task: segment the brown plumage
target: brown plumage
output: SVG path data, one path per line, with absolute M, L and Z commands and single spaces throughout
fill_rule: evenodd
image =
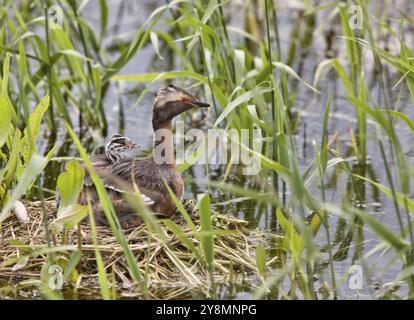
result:
M 180 173 L 176 171 L 172 134 L 172 118 L 194 107 L 208 107 L 209 105 L 199 101 L 187 92 L 172 85 L 159 89 L 156 94 L 152 122 L 155 135 L 154 151 L 150 156 L 144 159 L 134 158 L 122 158 L 113 164 L 104 154 L 93 157 L 92 163 L 97 173 L 103 180 L 118 216 L 121 221 L 135 221 L 136 217 L 135 211 L 123 198 L 122 186 L 126 185 L 131 187 L 136 184 L 144 198 L 144 203 L 152 203 L 151 209 L 154 213 L 166 216 L 170 216 L 175 210 L 175 206 L 164 183 L 164 179 L 180 200 L 184 191 L 184 184 Z M 105 223 L 104 214 L 100 206 L 98 196 L 91 180 L 87 175 L 80 199 L 81 203 L 85 203 L 89 194 L 97 221 Z

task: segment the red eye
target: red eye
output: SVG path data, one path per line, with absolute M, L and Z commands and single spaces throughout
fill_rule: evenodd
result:
M 191 102 L 187 97 L 182 97 L 181 100 L 182 103 L 187 104 Z

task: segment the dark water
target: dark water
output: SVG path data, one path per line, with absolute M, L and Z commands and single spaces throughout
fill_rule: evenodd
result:
M 329 135 L 338 134 L 341 155 L 351 154 L 350 129 L 356 127 L 355 111 L 345 98 L 345 90 L 334 72 L 327 72 L 320 80 L 318 88 L 323 88 L 323 94 L 317 95 L 302 87 L 293 109 L 300 116 L 294 138 L 299 156 L 301 169 L 306 169 L 314 157 L 312 142 L 320 143 L 324 108 L 329 96 L 333 97 L 329 127 Z M 394 280 L 401 269 L 400 263 L 385 265 L 393 255 L 389 253 L 380 256 L 380 251 L 364 259 L 361 254 L 366 254 L 379 243 L 378 238 L 368 229 L 335 216 L 330 216 L 329 222 L 334 243 L 335 269 L 338 279 L 347 273 L 353 264 L 362 266 L 365 286 L 359 291 L 350 289 L 346 275 L 339 288 L 339 296 L 346 299 L 372 298 L 384 290 L 383 285 Z M 291 61 L 291 66 L 307 83 L 312 83 L 316 67 L 322 61 L 331 57 L 346 57 L 344 42 L 335 33 L 339 34 L 341 29 L 336 20 L 331 23 L 324 12 L 317 14 L 313 25 L 309 25 L 299 9 L 287 1 L 276 1 L 280 4 L 279 12 L 282 55 L 287 58 L 292 42 L 292 33 L 295 28 L 313 34 L 309 44 L 298 44 L 296 58 Z M 108 121 L 108 136 L 117 132 L 122 132 L 146 147 L 150 147 L 152 143 L 151 117 L 153 93 L 159 84 L 154 85 L 143 100 L 137 105 L 137 99 L 145 85 L 133 83 L 112 83 L 105 98 L 104 103 Z M 113 0 L 108 2 L 110 9 L 109 30 L 113 30 L 113 34 L 128 38 L 136 31 L 156 7 L 163 5 L 165 1 L 121 1 Z M 216 206 L 218 210 L 251 221 L 251 228 L 259 228 L 263 230 L 274 230 L 276 225 L 275 216 L 270 207 L 247 200 Z M 398 233 L 398 228 L 393 202 L 369 185 L 360 184 L 363 193 L 362 206 L 381 221 Z M 180 69 L 180 65 L 171 66 L 171 59 L 158 60 L 150 44 L 139 52 L 119 74 L 134 74 L 175 69 Z M 363 167 L 355 162 L 351 168 L 355 173 L 364 174 L 371 179 L 387 185 L 378 145 L 372 139 L 368 144 L 369 163 Z M 331 169 L 326 200 L 338 204 L 347 195 L 350 182 L 345 172 L 334 173 Z M 366 50 L 364 54 L 366 77 L 372 99 L 380 105 L 384 104 L 379 81 L 370 52 Z M 404 86 L 400 86 L 392 90 L 386 90 L 392 108 L 398 109 L 414 119 L 414 107 Z M 196 166 L 184 175 L 202 179 L 206 178 L 220 180 L 225 168 L 219 166 L 211 167 L 207 175 L 204 166 Z M 397 131 L 405 152 L 412 164 L 414 157 L 414 141 L 407 127 L 397 123 Z M 222 290 L 221 298 L 251 298 L 250 286 L 225 286 Z M 45 176 L 45 187 L 53 190 L 56 177 L 62 165 L 54 162 Z M 91 9 L 97 7 L 97 1 L 90 1 L 82 13 L 86 19 L 99 25 L 99 11 Z M 231 25 L 242 28 L 244 22 L 230 17 L 242 16 L 242 1 L 231 1 L 232 12 L 241 12 L 235 15 L 227 13 Z M 386 88 L 392 88 L 401 75 L 384 64 L 384 80 Z M 90 152 L 103 144 L 103 137 L 89 130 L 84 140 L 88 142 Z M 65 136 L 59 135 L 60 155 L 77 154 L 74 145 L 65 142 Z M 316 287 L 321 287 L 324 281 L 331 282 L 328 268 L 322 263 L 317 276 Z M 197 193 L 205 191 L 205 185 L 193 183 L 187 185 L 186 197 L 195 199 Z M 231 199 L 230 195 L 213 193 L 213 203 L 224 202 Z M 398 44 L 391 41 L 387 45 L 391 53 L 399 52 Z M 317 244 L 323 246 L 326 242 L 322 229 L 317 238 Z M 401 1 L 397 4 L 406 10 L 411 10 L 410 1 Z M 243 183 L 241 176 L 230 176 L 230 182 Z M 368 121 L 368 134 L 373 136 L 375 132 L 374 126 Z M 234 44 L 242 40 L 237 34 L 231 34 Z M 406 40 L 413 48 L 413 36 L 407 36 Z M 322 261 L 328 260 L 327 252 L 321 254 Z M 317 186 L 311 192 L 316 195 L 321 194 Z M 114 39 L 109 36 L 105 40 L 109 45 Z M 403 286 L 398 293 L 404 294 L 407 289 Z M 47 141 L 42 141 L 42 149 L 47 148 Z M 189 83 L 176 80 L 177 85 Z M 352 232 L 355 225 L 359 232 Z M 397 22 L 391 26 L 398 29 Z

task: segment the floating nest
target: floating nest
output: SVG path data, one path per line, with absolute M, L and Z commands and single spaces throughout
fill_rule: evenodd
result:
M 160 240 L 159 234 L 151 232 L 145 225 L 125 230 L 124 235 L 138 264 L 142 279 L 141 284 L 133 280 L 123 250 L 109 227 L 97 226 L 97 236 L 98 248 L 104 263 L 111 292 L 116 292 L 116 297 L 159 298 L 165 299 L 198 297 L 210 297 L 213 283 L 217 292 L 217 285 L 224 283 L 243 285 L 248 277 L 256 273 L 254 250 L 261 237 L 258 233 L 247 229 L 247 222 L 234 217 L 213 212 L 212 216 L 214 235 L 214 254 L 213 273 L 210 273 L 202 258 L 198 257 L 172 232 L 165 226 L 161 228 L 165 241 Z M 62 292 L 65 297 L 74 298 L 101 298 L 96 256 L 90 225 L 83 222 L 78 229 L 54 236 L 47 225 L 55 218 L 56 208 L 53 199 L 43 202 L 25 202 L 29 217 L 29 222 L 23 223 L 12 217 L 5 221 L 0 227 L 0 298 L 27 296 L 31 298 L 38 296 L 44 286 L 45 281 L 39 281 L 44 275 L 46 265 L 51 266 L 50 260 L 62 267 L 63 273 L 70 263 L 75 263 L 70 275 L 66 274 Z M 171 217 L 194 247 L 201 249 L 199 240 L 180 214 Z M 192 217 L 195 226 L 198 230 L 200 226 L 199 216 L 193 201 L 187 200 L 183 204 Z

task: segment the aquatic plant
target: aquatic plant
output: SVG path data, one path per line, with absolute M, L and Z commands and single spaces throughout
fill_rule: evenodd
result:
M 191 288 L 196 288 L 203 276 L 209 284 L 200 291 L 203 297 L 233 298 L 232 285 L 240 275 L 250 279 L 242 284 L 252 297 L 269 299 L 364 298 L 414 298 L 414 236 L 411 217 L 414 211 L 411 188 L 413 177 L 411 142 L 414 132 L 412 107 L 414 96 L 412 39 L 407 35 L 414 21 L 410 15 L 387 6 L 389 1 L 370 2 L 302 1 L 294 8 L 284 1 L 179 0 L 162 2 L 129 34 L 120 34 L 120 24 L 112 22 L 112 1 L 99 0 L 80 5 L 75 1 L 16 2 L 4 0 L 1 5 L 0 60 L 2 64 L 0 107 L 0 220 L 2 233 L 10 236 L 9 225 L 16 226 L 10 214 L 16 200 L 22 200 L 29 208 L 34 200 L 39 200 L 30 216 L 37 222 L 44 238 L 39 246 L 8 239 L 8 258 L 0 258 L 0 267 L 13 267 L 21 273 L 41 256 L 46 263 L 36 279 L 27 279 L 15 286 L 36 286 L 46 298 L 62 298 L 75 292 L 83 261 L 96 260 L 96 269 L 85 269 L 85 277 L 95 277 L 100 296 L 107 299 L 119 297 L 117 283 L 128 282 L 134 295 L 147 298 L 154 297 L 154 278 L 165 276 L 166 267 L 153 261 L 162 246 L 162 261 L 181 270 Z M 260 173 L 251 177 L 241 174 L 242 166 L 230 162 L 225 165 L 197 165 L 194 160 L 203 155 L 201 143 L 185 163 L 179 165 L 193 198 L 199 193 L 196 214 L 175 200 L 180 220 L 156 220 L 135 195 L 127 199 L 141 214 L 146 226 L 132 233 L 123 231 L 101 181 L 92 170 L 92 178 L 110 226 L 104 231 L 95 225 L 90 206 L 78 207 L 75 200 L 82 180 L 81 160 L 90 169 L 89 155 L 108 133 L 113 113 L 108 107 L 119 88 L 127 88 L 131 105 L 125 110 L 122 93 L 118 95 L 118 126 L 121 132 L 128 129 L 127 111 L 143 107 L 146 95 L 170 80 L 193 89 L 213 106 L 209 112 L 198 117 L 182 116 L 193 126 L 225 131 L 258 130 L 260 134 L 240 143 L 240 147 L 261 161 Z M 257 236 L 247 249 L 238 241 L 231 245 L 232 238 L 241 240 L 242 230 L 217 229 L 210 223 L 219 212 L 249 221 L 248 227 Z M 52 207 L 46 198 L 54 196 L 56 185 L 69 188 L 58 217 L 49 215 Z M 63 271 L 66 291 L 50 289 L 48 269 L 57 264 Z M 145 49 L 153 54 L 144 72 L 134 71 L 130 66 Z M 84 5 L 99 7 L 98 24 L 91 22 Z M 178 289 L 163 296 L 169 298 L 200 294 Z M 119 22 L 130 4 L 121 0 L 117 14 Z M 122 260 L 122 270 L 106 255 L 110 251 Z M 3 286 L 0 274 L 0 296 L 9 293 L 13 285 Z M 82 236 L 84 218 L 90 220 L 86 238 Z M 138 233 L 142 247 L 139 251 L 133 239 Z M 236 251 L 249 252 L 238 260 Z M 401 1 L 409 13 L 409 1 Z M 349 282 L 359 276 L 356 287 Z M 238 21 L 228 12 L 237 12 Z M 259 151 L 252 146 L 260 141 Z M 196 265 L 200 274 L 191 270 Z

